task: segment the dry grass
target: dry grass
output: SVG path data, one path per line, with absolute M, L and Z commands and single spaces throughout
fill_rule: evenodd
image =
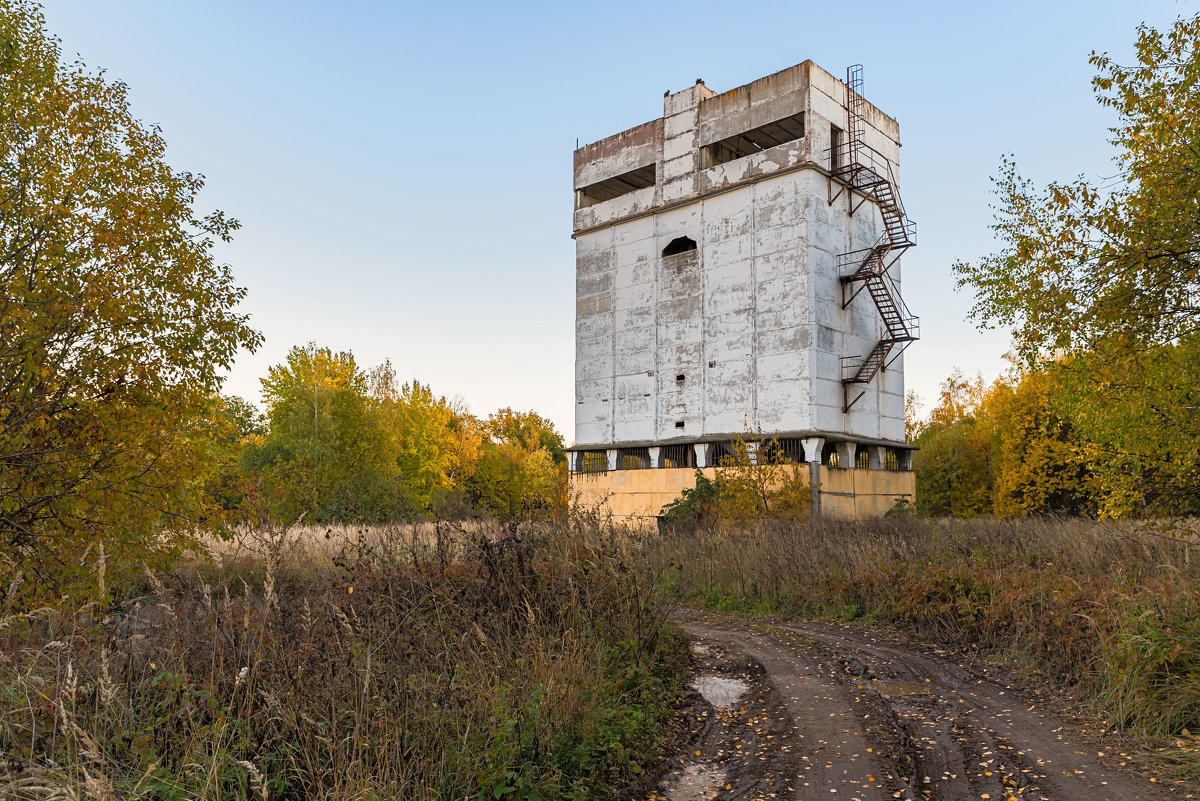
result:
M 310 558 L 332 558 L 349 547 L 363 546 L 372 548 L 401 546 L 411 549 L 414 545 L 424 550 L 436 544 L 439 529 L 453 528 L 453 537 L 461 539 L 488 538 L 497 534 L 495 521 L 477 519 L 449 522 L 443 521 L 401 522 L 382 524 L 347 524 L 274 526 L 267 523 L 239 526 L 228 540 L 208 535 L 202 540 L 208 554 L 219 557 L 263 556 L 278 552 L 281 542 L 288 551 L 299 552 Z
M 341 544 L 321 531 L 265 528 L 244 532 L 236 548 L 163 575 L 146 575 L 145 584 L 105 609 L 44 612 L 13 621 L 0 634 L 0 759 L 0 789 L 13 798 L 461 798 L 603 797 L 638 773 L 664 729 L 683 650 L 652 603 L 652 577 L 627 559 L 618 533 L 592 520 L 576 520 L 569 527 L 527 524 L 510 540 L 510 530 L 493 523 L 341 531 Z
M 1114 724 L 1161 736 L 1200 730 L 1200 538 L 1195 520 L 1169 526 L 1068 520 L 931 520 L 903 517 L 862 522 L 823 521 L 813 526 L 765 522 L 740 528 L 703 527 L 668 530 L 646 551 L 652 566 L 665 568 L 663 587 L 674 596 L 719 607 L 799 615 L 859 618 L 909 629 L 926 639 L 954 647 L 1005 653 L 1083 690 Z

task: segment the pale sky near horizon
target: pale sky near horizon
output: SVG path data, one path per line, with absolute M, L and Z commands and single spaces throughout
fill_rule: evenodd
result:
M 570 443 L 574 429 L 574 245 L 571 239 L 573 148 L 662 115 L 662 92 L 684 90 L 700 77 L 718 93 L 811 58 L 837 76 L 851 63 L 863 63 L 866 98 L 899 121 L 903 146 L 900 186 L 906 208 L 919 225 L 919 246 L 904 257 L 905 300 L 921 320 L 922 338 L 906 354 L 906 383 L 929 405 L 954 367 L 990 380 L 1004 371 L 1008 332 L 979 332 L 966 318 L 971 295 L 955 292 L 951 264 L 993 251 L 990 178 L 1007 152 L 1036 183 L 1111 175 L 1110 113 L 1096 105 L 1090 86 L 1092 49 L 1129 63 L 1139 22 L 1163 28 L 1200 10 L 1197 0 L 971 3 L 810 3 L 655 2 L 462 4 L 276 2 L 125 0 L 44 0 L 48 26 L 65 51 L 129 85 L 134 115 L 162 127 L 171 165 L 208 176 L 199 209 L 219 208 L 241 220 L 243 229 L 216 253 L 250 292 L 242 307 L 267 340 L 257 353 L 240 355 L 225 390 L 258 402 L 260 377 L 294 345 L 309 342 L 351 352 L 365 369 L 389 358 L 401 379 L 416 378 L 482 416 L 502 407 L 536 410 L 552 419 Z

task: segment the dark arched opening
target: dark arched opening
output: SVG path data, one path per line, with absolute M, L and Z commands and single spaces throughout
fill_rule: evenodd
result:
M 663 257 L 671 256 L 690 251 L 696 250 L 697 246 L 696 242 L 689 237 L 679 237 L 673 240 L 663 249 L 662 254 Z

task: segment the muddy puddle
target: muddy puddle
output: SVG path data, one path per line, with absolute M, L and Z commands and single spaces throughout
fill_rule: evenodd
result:
M 725 771 L 715 766 L 697 764 L 693 763 L 668 776 L 666 781 L 665 794 L 667 801 L 711 801 L 719 792 L 725 779 Z
M 710 704 L 719 709 L 731 709 L 749 688 L 748 684 L 741 680 L 715 676 L 702 676 L 695 679 L 692 683 L 692 687 L 704 697 Z

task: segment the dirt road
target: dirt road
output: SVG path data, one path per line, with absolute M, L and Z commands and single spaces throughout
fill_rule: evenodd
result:
M 1136 758 L 1124 752 L 1120 742 L 1078 722 L 1055 697 L 1037 690 L 1009 686 L 998 672 L 946 653 L 916 648 L 860 628 L 817 623 L 759 624 L 686 612 L 676 620 L 691 635 L 697 664 L 697 688 L 706 699 L 693 712 L 692 740 L 651 796 L 677 801 L 756 798 L 865 800 L 872 799 L 1049 799 L 1056 801 L 1200 798 L 1195 787 L 1174 786 L 1139 767 Z

